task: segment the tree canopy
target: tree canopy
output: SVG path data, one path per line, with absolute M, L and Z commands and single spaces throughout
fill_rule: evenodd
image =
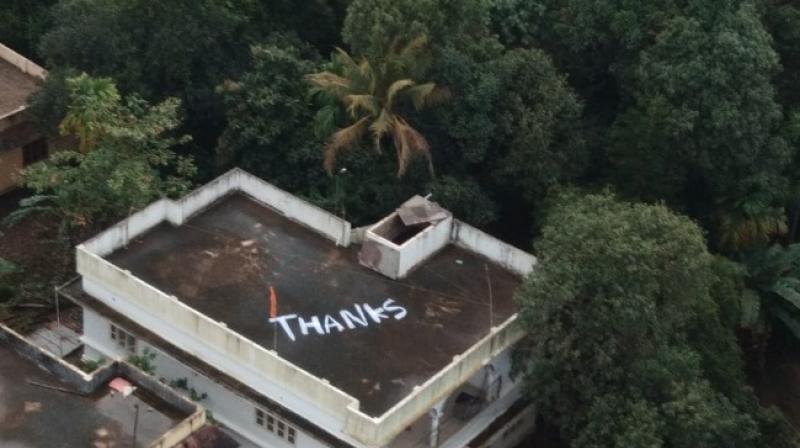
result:
M 675 214 L 662 205 L 644 205 L 621 202 L 608 193 L 580 196 L 565 194 L 550 211 L 536 250 L 541 264 L 518 293 L 521 316 L 528 333 L 519 358 L 529 375 L 529 390 L 541 413 L 556 416 L 568 441 L 575 447 L 678 447 L 793 446 L 788 428 L 774 433 L 775 414 L 761 410 L 744 385 L 733 335 L 720 318 L 720 307 L 731 297 L 715 297 L 714 290 L 721 280 L 714 266 L 718 261 L 707 251 L 701 230 L 689 220 Z M 706 363 L 702 346 L 719 346 L 726 361 L 717 365 Z M 722 388 L 715 378 L 735 378 L 733 390 Z
M 371 224 L 414 194 L 428 195 L 464 220 L 526 249 L 533 239 L 541 264 L 519 294 L 524 324 L 531 334 L 519 359 L 533 396 L 573 446 L 787 446 L 786 426 L 774 414 L 759 407 L 746 385 L 740 344 L 748 361 L 763 359 L 772 337 L 796 334 L 800 277 L 797 267 L 800 226 L 800 0 L 180 0 L 160 2 L 141 0 L 9 0 L 0 13 L 0 41 L 45 64 L 50 74 L 28 108 L 47 135 L 66 134 L 76 145 L 25 171 L 25 183 L 38 193 L 25 202 L 25 211 L 46 211 L 81 229 L 117 218 L 158 197 L 173 195 L 238 165 L 359 225 Z
M 187 190 L 195 170 L 192 159 L 179 156 L 172 149 L 189 137 L 172 135 L 179 123 L 177 116 L 180 102 L 173 98 L 152 106 L 139 97 L 131 96 L 123 99 L 110 79 L 90 77 L 83 74 L 66 80 L 70 98 L 66 117 L 60 127 L 64 135 L 77 137 L 80 142 L 77 150 L 65 149 L 55 152 L 48 160 L 32 165 L 23 172 L 24 185 L 36 192 L 35 196 L 24 200 L 22 212 L 45 211 L 55 214 L 65 220 L 65 225 L 88 227 L 109 222 L 146 205 L 157 197 L 179 195 Z

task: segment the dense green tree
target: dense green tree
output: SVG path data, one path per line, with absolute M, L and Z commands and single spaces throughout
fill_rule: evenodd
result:
M 121 217 L 161 196 L 175 196 L 187 191 L 194 168 L 192 160 L 175 155 L 173 148 L 189 137 L 175 137 L 172 133 L 178 125 L 179 100 L 170 99 L 153 106 L 133 95 L 123 99 L 110 80 L 93 78 L 84 75 L 66 80 L 70 98 L 67 117 L 60 129 L 66 133 L 78 133 L 86 144 L 83 152 L 67 149 L 54 153 L 49 160 L 35 164 L 24 171 L 23 178 L 25 186 L 35 191 L 36 195 L 23 201 L 24 208 L 13 217 L 17 218 L 28 212 L 46 212 L 55 214 L 68 226 L 93 227 Z
M 744 254 L 743 261 L 745 268 L 745 286 L 749 289 L 742 292 L 744 312 L 742 318 L 742 326 L 750 332 L 753 347 L 759 358 L 759 367 L 763 369 L 766 346 L 772 333 L 774 322 L 780 322 L 796 340 L 800 340 L 800 244 L 795 243 L 784 247 L 779 244 L 768 246 L 763 245 Z
M 213 89 L 225 79 L 241 72 L 246 65 L 249 55 L 250 31 L 246 17 L 241 14 L 247 1 L 230 2 L 215 0 L 154 2 L 143 0 L 110 0 L 99 2 L 91 0 L 62 0 L 53 8 L 54 26 L 42 39 L 42 53 L 49 67 L 72 68 L 97 76 L 113 78 L 123 94 L 135 93 L 150 101 L 159 101 L 172 96 L 181 99 L 186 115 L 183 130 L 193 136 L 194 143 L 184 149 L 196 155 L 206 175 L 211 174 L 211 149 L 224 126 L 223 108 Z
M 0 9 L 0 42 L 31 59 L 38 60 L 37 50 L 39 41 L 50 25 L 50 19 L 49 8 L 58 0 L 4 0 L 3 5 Z
M 252 51 L 253 66 L 238 80 L 226 82 L 221 89 L 227 109 L 228 126 L 220 139 L 218 149 L 224 167 L 235 164 L 284 188 L 302 194 L 326 187 L 329 183 L 322 168 L 322 151 L 323 139 L 316 136 L 313 125 L 316 109 L 308 94 L 308 86 L 303 77 L 317 70 L 318 63 L 304 58 L 302 49 L 289 42 L 254 47 Z
M 782 122 L 782 113 L 770 81 L 778 67 L 777 56 L 771 48 L 769 38 L 752 7 L 743 4 L 726 9 L 696 12 L 694 16 L 673 18 L 658 36 L 655 44 L 642 52 L 631 87 L 632 105 L 617 118 L 613 132 L 612 159 L 616 165 L 615 175 L 625 190 L 648 199 L 666 199 L 675 205 L 685 207 L 698 217 L 718 208 L 723 214 L 751 196 L 772 195 L 763 213 L 770 214 L 769 205 L 782 206 L 787 184 L 781 171 L 791 158 L 791 149 L 779 133 Z M 760 216 L 747 216 L 752 220 Z
M 782 69 L 776 80 L 780 99 L 783 104 L 794 110 L 800 107 L 800 92 L 797 88 L 800 83 L 800 3 L 796 0 L 764 0 L 764 20 L 770 32 L 776 50 L 779 56 Z
M 724 271 L 714 267 L 718 260 L 708 253 L 701 230 L 688 219 L 674 214 L 662 205 L 637 205 L 621 202 L 608 193 L 583 196 L 565 194 L 549 212 L 537 250 L 540 261 L 536 271 L 526 280 L 518 295 L 522 323 L 528 332 L 517 359 L 528 380 L 529 392 L 543 414 L 555 417 L 572 447 L 683 447 L 688 446 L 721 447 L 751 446 L 790 447 L 794 442 L 788 429 L 774 413 L 759 408 L 751 393 L 745 388 L 731 328 L 724 327 L 719 300 L 730 300 L 712 293 Z M 706 363 L 697 348 L 711 345 L 730 351 L 724 363 Z
M 433 46 L 444 46 L 452 44 L 462 47 L 478 44 L 488 35 L 488 3 L 484 0 L 352 0 L 348 7 L 342 33 L 344 41 L 355 55 L 362 55 L 372 59 L 377 59 L 389 53 L 394 45 L 407 43 L 421 35 L 428 36 Z
M 309 86 L 304 76 L 318 71 L 320 67 L 314 52 L 291 40 L 276 37 L 274 42 L 253 48 L 253 65 L 239 80 L 226 82 L 220 89 L 228 110 L 228 127 L 220 139 L 218 153 L 222 168 L 232 165 L 240 166 L 293 193 L 306 198 L 359 224 L 366 224 L 374 221 L 419 190 L 424 181 L 413 169 L 403 181 L 387 182 L 396 170 L 389 158 L 380 156 L 373 151 L 355 151 L 351 154 L 344 154 L 338 164 L 345 171 L 337 170 L 333 176 L 328 176 L 323 169 L 323 146 L 330 130 L 328 126 L 317 129 L 315 119 L 320 107 L 309 94 Z
M 18 269 L 14 264 L 0 257 L 0 305 L 10 300 L 16 294 L 16 285 L 13 283 L 12 274 L 16 273 Z

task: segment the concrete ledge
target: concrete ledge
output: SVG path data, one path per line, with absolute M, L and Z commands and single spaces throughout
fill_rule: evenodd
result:
M 486 360 L 491 359 L 523 337 L 524 333 L 516 321 L 517 314 L 498 327 L 494 327 L 490 333 L 462 354 L 455 356 L 451 363 L 416 389 L 388 411 L 378 418 L 372 418 L 358 411 L 357 407 L 348 407 L 349 415 L 346 424 L 346 432 L 358 440 L 371 446 L 385 446 L 402 430 L 430 410 L 433 405 L 453 392 L 483 367 Z
M 486 233 L 459 220 L 455 220 L 453 231 L 453 239 L 456 245 L 479 254 L 516 273 L 522 276 L 530 274 L 537 263 L 537 259 L 532 255 L 500 240 Z
M 47 72 L 42 67 L 30 60 L 8 47 L 0 43 L 0 58 L 8 62 L 18 68 L 23 72 L 29 75 L 44 80 L 47 74 Z
M 161 199 L 138 211 L 82 244 L 86 250 L 100 256 L 106 256 L 127 245 L 130 240 L 165 222 L 179 227 L 192 216 L 207 208 L 223 197 L 237 192 L 245 194 L 271 208 L 295 222 L 317 233 L 341 246 L 349 246 L 351 237 L 351 224 L 347 221 L 270 184 L 265 181 L 238 168 L 234 168 L 210 182 L 194 190 L 178 200 Z

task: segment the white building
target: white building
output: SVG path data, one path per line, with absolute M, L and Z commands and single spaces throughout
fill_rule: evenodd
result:
M 154 353 L 155 375 L 201 401 L 217 420 L 258 445 L 269 447 L 419 447 L 510 446 L 533 427 L 533 410 L 521 399 L 520 386 L 510 375 L 510 347 L 523 336 L 517 325 L 513 292 L 536 262 L 534 257 L 461 222 L 434 203 L 417 196 L 393 213 L 370 228 L 352 229 L 350 223 L 236 168 L 178 201 L 162 199 L 77 247 L 77 269 L 82 279 L 61 289 L 61 294 L 84 307 L 83 339 L 86 356 L 123 359 L 135 354 Z

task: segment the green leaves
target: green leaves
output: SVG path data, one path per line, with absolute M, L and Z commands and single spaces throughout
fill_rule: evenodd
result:
M 32 212 L 50 212 L 64 218 L 67 226 L 90 227 L 117 219 L 161 196 L 182 194 L 191 184 L 189 180 L 195 173 L 194 165 L 190 159 L 176 155 L 171 148 L 188 140 L 186 136 L 174 137 L 170 132 L 180 124 L 177 117 L 180 102 L 172 98 L 152 107 L 139 98 L 131 97 L 123 100 L 110 80 L 92 78 L 85 74 L 67 80 L 70 101 L 67 115 L 61 126 L 62 133 L 78 135 L 81 145 L 78 152 L 67 149 L 55 152 L 49 160 L 27 168 L 24 173 L 24 184 L 38 193 L 23 202 L 19 215 Z
M 388 53 L 372 60 L 363 57 L 359 64 L 345 51 L 338 48 L 331 65 L 336 72 L 325 71 L 304 76 L 312 84 L 312 92 L 339 100 L 345 108 L 351 121 L 331 135 L 324 149 L 324 168 L 332 176 L 336 161 L 343 152 L 359 144 L 368 128 L 372 133 L 375 150 L 381 152 L 381 142 L 384 137 L 392 137 L 397 156 L 397 178 L 402 177 L 407 171 L 413 157 L 422 156 L 427 159 L 429 171 L 433 176 L 433 167 L 428 140 L 401 115 L 403 106 L 402 100 L 409 100 L 417 109 L 446 100 L 449 96 L 444 89 L 440 89 L 433 83 L 417 84 L 410 76 L 419 62 L 414 59 L 427 51 L 427 38 L 420 36 L 401 46 L 393 45 Z M 321 120 L 330 116 L 320 115 Z
M 714 295 L 724 273 L 736 274 L 708 253 L 701 230 L 691 220 L 674 214 L 662 205 L 629 204 L 608 193 L 583 195 L 573 192 L 562 194 L 548 213 L 543 234 L 536 247 L 540 263 L 518 292 L 521 320 L 528 334 L 516 357 L 516 366 L 526 373 L 531 398 L 539 405 L 539 411 L 557 417 L 564 436 L 573 447 L 735 447 L 766 446 L 773 435 L 761 431 L 761 411 L 745 390 L 737 346 L 731 328 L 723 325 L 722 305 Z

